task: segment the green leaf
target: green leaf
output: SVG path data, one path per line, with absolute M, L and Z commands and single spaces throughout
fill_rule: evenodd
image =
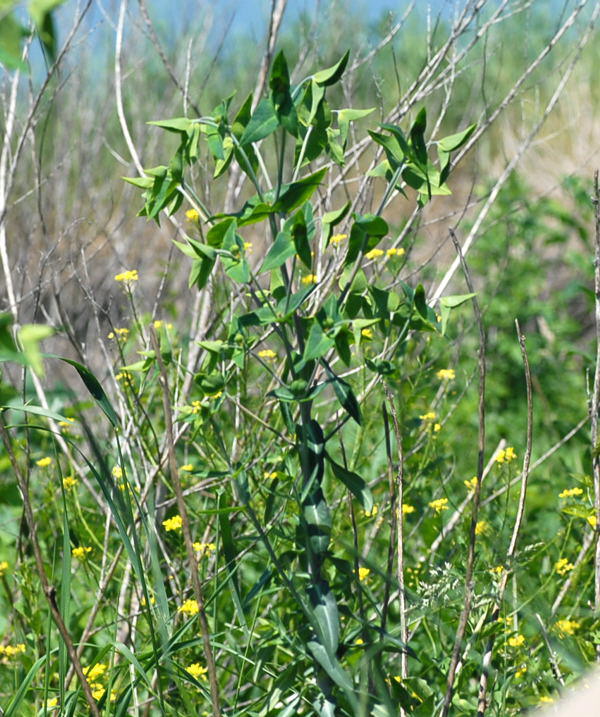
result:
M 273 62 L 269 83 L 271 94 L 272 103 L 281 125 L 289 132 L 295 136 L 297 133 L 297 117 L 292 96 L 290 92 L 290 81 L 289 72 L 284 52 L 280 51 Z
M 291 235 L 286 231 L 282 231 L 277 234 L 275 241 L 268 251 L 259 272 L 260 273 L 279 268 L 286 260 L 294 255 L 296 251 Z
M 351 203 L 349 200 L 344 206 L 337 210 L 333 210 L 324 214 L 322 218 L 322 242 L 324 247 L 327 247 L 332 233 L 332 229 L 342 221 L 346 216 L 351 207 Z
M 165 120 L 151 121 L 146 123 L 150 125 L 159 127 L 168 131 L 179 133 L 186 133 L 191 134 L 194 128 L 195 123 L 191 120 L 187 118 L 182 117 L 180 118 L 174 118 Z
M 354 714 L 358 714 L 358 703 L 353 691 L 353 685 L 351 680 L 336 657 L 329 655 L 325 647 L 316 641 L 308 641 L 307 646 L 315 659 L 332 680 L 341 688 L 343 689 L 352 708 Z
M 203 256 L 193 262 L 188 279 L 188 285 L 190 288 L 195 285 L 198 290 L 202 290 L 206 284 L 209 278 L 215 263 L 215 258 Z
M 27 362 L 38 376 L 44 376 L 44 368 L 39 345 L 41 341 L 54 333 L 52 328 L 48 326 L 33 324 L 29 324 L 21 327 L 18 333 L 19 342 L 23 348 L 23 353 Z
M 339 645 L 339 616 L 336 599 L 326 581 L 322 580 L 317 582 L 309 588 L 308 593 L 313 614 L 313 618 L 319 632 L 319 641 L 325 648 L 330 657 L 335 658 L 336 653 Z
M 419 112 L 411 128 L 410 133 L 412 146 L 416 156 L 416 159 L 422 164 L 427 164 L 427 150 L 424 135 L 427 122 L 426 109 L 423 107 Z
M 476 293 L 469 293 L 471 294 L 459 295 L 455 295 L 443 297 L 440 299 L 441 327 L 441 332 L 443 336 L 445 334 L 451 310 L 457 307 L 476 296 Z
M 150 177 L 132 177 L 134 178 L 126 177 L 121 177 L 124 181 L 142 189 L 150 189 L 154 183 L 154 179 Z
M 274 132 L 279 127 L 279 119 L 273 106 L 272 102 L 268 99 L 262 99 L 259 103 L 255 111 L 247 125 L 239 141 L 241 145 L 247 145 L 261 140 Z
M 309 332 L 303 356 L 304 362 L 320 358 L 328 352 L 334 346 L 334 340 L 325 334 L 319 322 L 315 318 Z
M 18 69 L 26 71 L 28 67 L 21 58 L 21 41 L 27 34 L 26 28 L 21 25 L 10 12 L 12 3 L 6 7 L 0 7 L 0 62 L 8 69 Z
M 351 386 L 345 381 L 332 373 L 332 382 L 335 393 L 341 405 L 352 418 L 360 425 L 362 421 L 360 407 Z
M 29 14 L 34 22 L 39 36 L 48 55 L 50 62 L 54 61 L 56 54 L 56 36 L 52 12 L 57 7 L 62 4 L 65 0 L 31 0 L 28 4 Z
M 321 183 L 327 171 L 326 166 L 312 174 L 307 176 L 300 180 L 286 185 L 282 185 L 282 189 L 279 198 L 273 206 L 273 211 L 286 214 L 297 208 L 310 198 Z
M 42 407 L 15 402 L 13 402 L 0 406 L 3 409 L 8 409 L 16 411 L 21 411 L 29 414 L 42 416 L 45 417 L 50 418 L 56 421 L 62 421 L 67 422 L 67 418 L 64 416 L 58 413 Z
M 477 125 L 473 124 L 461 132 L 444 137 L 438 141 L 438 147 L 444 152 L 451 152 L 457 150 L 466 143 L 475 130 Z
M 32 666 L 26 675 L 20 679 L 18 687 L 11 700 L 5 708 L 3 713 L 4 717 L 18 717 L 24 713 L 21 709 L 21 705 L 27 693 L 32 682 L 41 668 L 45 663 L 49 656 L 53 654 L 56 650 L 52 650 L 51 652 L 39 658 Z
M 318 72 L 313 75 L 313 79 L 318 85 L 325 86 L 329 86 L 335 84 L 341 77 L 347 65 L 349 57 L 349 49 L 340 60 L 334 65 Z
M 341 481 L 356 498 L 359 502 L 362 508 L 367 511 L 371 511 L 373 506 L 373 496 L 366 482 L 360 476 L 353 472 L 347 470 L 342 466 L 338 464 L 327 454 L 327 458 L 336 478 Z
M 308 269 L 312 269 L 311 241 L 314 236 L 315 229 L 312 208 L 308 201 L 285 225 L 285 230 L 291 234 L 295 249 L 301 261 Z
M 89 369 L 80 363 L 71 359 L 49 354 L 45 356 L 59 359 L 64 362 L 74 367 L 79 374 L 86 387 L 91 394 L 114 428 L 118 428 L 120 423 L 120 419 L 109 400 L 100 383 Z
M 338 112 L 338 125 L 340 129 L 342 144 L 344 146 L 346 145 L 349 129 L 350 122 L 363 118 L 375 111 L 375 107 L 367 109 L 343 109 Z
M 236 223 L 235 218 L 228 218 L 223 221 L 214 224 L 207 232 L 206 238 L 208 245 L 219 248 L 223 245 L 224 239 L 227 234 L 232 231 L 232 226 L 235 233 Z

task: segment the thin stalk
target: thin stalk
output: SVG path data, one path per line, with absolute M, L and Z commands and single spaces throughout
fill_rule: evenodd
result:
M 595 299 L 596 358 L 593 390 L 590 408 L 592 456 L 592 464 L 594 491 L 594 496 L 596 544 L 594 564 L 595 586 L 594 609 L 597 617 L 600 612 L 600 540 L 598 540 L 598 532 L 600 528 L 600 466 L 599 433 L 600 385 L 600 198 L 599 175 L 597 170 L 594 176 L 595 233 L 594 283 Z M 600 661 L 600 645 L 596 645 L 596 657 Z

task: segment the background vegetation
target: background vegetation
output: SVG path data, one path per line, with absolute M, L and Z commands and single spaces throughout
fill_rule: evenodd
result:
M 515 1 L 401 5 L 397 13 L 368 14 L 362 6 L 332 1 L 301 10 L 284 2 L 253 3 L 235 16 L 236 4 L 182 3 L 177 12 L 141 0 L 137 3 L 34 3 L 2 17 L 0 37 L 32 18 L 38 31 L 10 46 L 22 63 L 2 57 L 3 143 L 0 159 L 1 373 L 0 532 L 0 703 L 6 714 L 403 714 L 515 714 L 553 699 L 595 661 L 600 641 L 596 552 L 600 499 L 591 413 L 597 399 L 594 282 L 595 227 L 593 174 L 598 164 L 596 2 Z M 219 119 L 219 102 L 235 91 L 227 117 L 230 124 L 249 93 L 274 98 L 272 63 L 283 49 L 294 86 L 350 54 L 340 81 L 326 88 L 330 108 L 374 109 L 350 125 L 343 168 L 325 143 L 297 176 L 330 168 L 312 202 L 317 223 L 305 267 L 289 255 L 290 287 L 316 289 L 285 326 L 296 345 L 277 344 L 274 324 L 235 333 L 236 320 L 256 309 L 256 287 L 236 274 L 240 256 L 223 255 L 208 278 L 192 242 L 210 243 L 202 213 L 237 212 L 255 192 L 237 155 L 222 177 L 214 177 L 219 150 L 203 136 L 197 161 L 189 164 L 182 207 L 154 222 L 135 216 L 143 204 L 138 187 L 122 181 L 171 160 L 182 138 L 147 123 L 174 117 Z M 383 157 L 367 132 L 390 122 L 410 137 L 423 106 L 429 118 L 424 138 L 436 163 L 435 141 L 477 125 L 454 155 L 448 195 L 395 194 L 393 182 L 367 175 Z M 329 440 L 320 493 L 330 514 L 326 547 L 307 538 L 313 447 L 305 404 L 282 393 L 302 371 L 293 357 L 318 318 L 329 297 L 340 300 L 348 338 L 308 361 L 310 384 L 330 381 L 308 405 Z M 357 218 L 380 210 L 387 226 L 357 285 L 340 273 Z M 282 149 L 285 126 L 257 142 L 259 184 L 289 182 L 294 172 L 294 138 Z M 242 260 L 257 276 L 277 233 L 269 220 L 240 228 Z M 485 443 L 480 466 L 480 323 L 485 332 Z M 353 207 L 333 230 L 338 242 L 323 242 L 323 213 L 342 208 L 348 200 Z M 526 338 L 532 400 L 528 402 L 526 374 L 514 320 Z M 482 321 L 471 298 L 444 313 L 441 297 L 476 294 Z M 256 284 L 277 299 L 278 265 Z M 382 314 L 373 286 L 400 298 Z M 282 222 L 297 210 L 287 206 L 274 219 Z M 468 267 L 460 268 L 453 233 Z

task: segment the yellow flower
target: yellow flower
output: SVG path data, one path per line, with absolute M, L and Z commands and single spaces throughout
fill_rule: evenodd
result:
M 426 413 L 419 416 L 420 419 L 424 421 L 432 421 L 436 419 L 436 413 L 435 413 L 431 411 Z
M 48 457 L 44 457 L 36 461 L 36 465 L 40 467 L 47 467 L 51 465 L 52 463 L 52 458 Z
M 478 480 L 477 476 L 472 477 L 474 478 L 464 480 L 463 482 L 465 486 L 469 491 L 474 492 L 477 486 Z
M 67 490 L 74 488 L 77 484 L 78 483 L 77 479 L 70 475 L 63 478 L 63 487 Z
M 109 333 L 107 337 L 109 339 L 113 339 L 116 337 L 126 337 L 129 333 L 129 329 L 124 327 L 122 328 L 115 328 L 114 332 Z
M 194 466 L 191 464 L 185 464 L 181 466 L 179 470 L 182 472 L 191 472 L 194 470 Z
M 132 378 L 132 374 L 130 372 L 126 371 L 121 371 L 115 375 L 115 379 L 118 381 L 122 381 L 125 383 L 131 383 Z
M 583 490 L 579 487 L 575 487 L 570 489 L 566 489 L 559 493 L 559 498 L 566 498 L 579 496 L 583 494 Z
M 508 639 L 508 645 L 513 648 L 517 648 L 523 646 L 525 642 L 525 638 L 522 634 L 518 634 Z
M 265 471 L 263 474 L 263 478 L 268 480 L 272 480 L 277 479 L 278 475 L 277 471 L 273 471 L 269 472 L 270 471 Z
M 199 212 L 195 209 L 190 209 L 185 212 L 185 213 L 186 218 L 191 222 L 196 222 L 198 221 L 200 217 Z
M 361 336 L 367 339 L 372 339 L 373 337 L 373 332 L 370 328 L 365 328 L 361 330 Z
M 597 520 L 595 515 L 588 515 L 586 519 L 592 528 L 596 528 L 596 526 Z
M 402 248 L 391 248 L 386 251 L 387 256 L 396 256 L 400 257 L 404 255 L 406 251 Z
M 4 576 L 9 567 L 9 563 L 7 561 L 3 561 L 1 562 L 0 563 L 0 577 Z
M 244 250 L 249 253 L 252 252 L 253 248 L 253 246 L 252 242 L 244 242 Z
M 178 612 L 191 616 L 195 615 L 199 613 L 199 607 L 198 602 L 194 599 L 188 599 L 178 608 Z
M 259 357 L 265 359 L 271 360 L 277 358 L 277 356 L 276 352 L 270 349 L 264 349 L 260 351 L 259 350 L 258 355 Z
M 437 433 L 438 432 L 442 429 L 442 425 L 439 423 L 435 423 L 433 426 L 433 431 Z
M 25 653 L 25 645 L 22 643 L 14 645 L 10 645 L 0 646 L 0 656 L 4 656 L 6 658 L 11 658 L 21 654 Z
M 505 450 L 500 450 L 496 456 L 495 461 L 499 464 L 508 463 L 517 458 L 517 456 L 512 446 L 508 446 Z
M 75 421 L 75 419 L 67 416 L 66 421 L 60 421 L 58 422 L 58 426 L 62 428 L 69 428 Z
M 560 558 L 555 564 L 555 568 L 556 572 L 560 575 L 564 575 L 568 572 L 574 569 L 574 564 L 570 563 L 567 558 Z
M 454 369 L 441 369 L 436 373 L 436 377 L 441 380 L 451 380 L 455 379 L 455 373 Z
M 347 239 L 348 234 L 339 233 L 341 234 L 336 234 L 331 237 L 330 239 L 330 243 L 333 244 L 338 244 Z
M 364 516 L 370 518 L 368 517 L 373 517 L 377 515 L 378 511 L 378 507 L 375 503 L 370 511 L 368 510 L 364 510 L 363 513 Z
M 301 279 L 301 283 L 306 284 L 304 285 L 315 284 L 318 282 L 317 276 L 313 274 L 308 274 Z
M 364 254 L 365 258 L 369 260 L 372 260 L 380 257 L 384 255 L 385 252 L 383 250 L 376 248 L 375 248 Z
M 182 529 L 182 519 L 180 515 L 176 515 L 170 518 L 169 518 L 162 522 L 162 524 L 166 531 L 176 531 Z
M 438 514 L 443 511 L 448 509 L 448 498 L 440 498 L 429 502 L 429 507 L 433 509 Z
M 122 468 L 119 466 L 114 466 L 112 470 L 112 476 L 117 479 L 118 479 L 122 478 L 123 474 Z
M 93 698 L 98 701 L 102 699 L 106 691 L 105 687 L 98 683 L 94 683 L 90 685 L 92 693 Z
M 46 709 L 53 709 L 58 706 L 58 698 L 54 697 L 47 700 L 46 705 Z
M 518 668 L 518 669 L 515 674 L 516 679 L 521 679 L 527 672 L 527 665 L 523 664 Z
M 543 695 L 542 695 L 539 700 L 539 704 L 547 704 L 554 703 L 555 699 L 549 696 Z
M 153 325 L 154 329 L 158 330 L 161 328 L 162 328 L 164 322 L 161 320 L 155 320 L 153 323 Z
M 361 567 L 358 570 L 358 576 L 360 581 L 363 581 L 367 579 L 370 574 L 371 570 L 367 568 Z
M 489 524 L 486 520 L 481 520 L 476 523 L 475 532 L 475 534 L 479 536 L 485 533 L 489 530 Z
M 88 554 L 92 551 L 92 548 L 88 546 L 79 546 L 72 549 L 72 556 L 77 559 L 82 561 L 86 559 Z
M 207 681 L 206 673 L 208 672 L 207 668 L 203 667 L 200 663 L 193 663 L 186 668 L 186 671 L 193 677 L 197 680 L 201 679 Z
M 354 643 L 356 645 L 360 645 L 358 646 L 364 645 L 364 640 L 360 637 L 356 639 Z
M 415 507 L 409 504 L 402 503 L 402 511 L 403 515 L 405 515 L 410 514 L 415 512 Z
M 104 675 L 108 668 L 108 665 L 104 663 L 97 663 L 90 667 L 84 668 L 83 672 L 89 682 L 95 682 Z
M 575 631 L 580 628 L 580 624 L 578 621 L 574 621 L 567 619 L 561 619 L 556 622 L 555 627 L 559 633 L 561 637 L 574 635 Z
M 120 282 L 131 282 L 138 281 L 139 278 L 137 270 L 128 270 L 118 274 L 114 276 L 115 281 Z
M 216 550 L 216 544 L 212 543 L 194 542 L 193 545 L 194 551 L 205 554 L 210 554 Z
M 498 565 L 490 569 L 490 573 L 491 572 L 497 575 L 501 575 L 504 571 L 504 569 L 505 569 L 503 565 Z

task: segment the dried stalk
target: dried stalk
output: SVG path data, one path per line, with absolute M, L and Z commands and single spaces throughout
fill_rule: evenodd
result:
M 600 387 L 600 198 L 599 175 L 597 170 L 594 176 L 595 233 L 594 281 L 595 301 L 596 356 L 596 361 L 593 390 L 590 408 L 592 456 L 592 465 L 594 489 L 594 496 L 596 544 L 594 564 L 595 588 L 594 610 L 597 617 L 600 612 L 600 540 L 598 540 L 598 532 L 600 528 L 600 466 L 599 433 Z M 597 645 L 597 659 L 600 659 L 600 645 Z

